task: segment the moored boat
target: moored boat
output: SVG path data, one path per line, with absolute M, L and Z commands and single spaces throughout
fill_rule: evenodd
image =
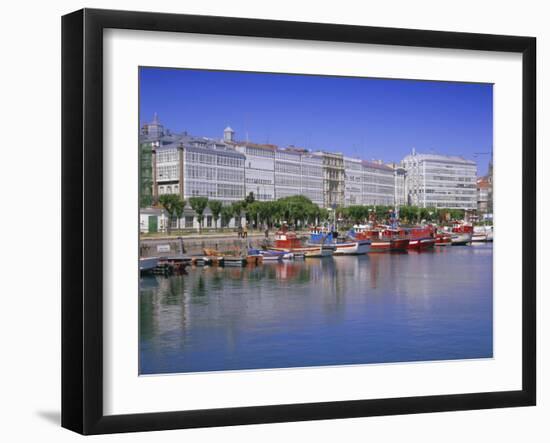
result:
M 335 243 L 335 250 L 334 255 L 362 255 L 368 253 L 370 250 L 371 244 L 371 240 L 366 239 L 364 240 L 346 241 Z
M 366 254 L 370 249 L 371 243 L 371 239 L 357 239 L 350 237 L 346 239 L 333 239 L 333 232 L 324 232 L 320 230 L 313 230 L 310 235 L 309 244 L 319 244 L 330 245 L 334 247 L 334 251 L 333 255 L 359 255 Z
M 150 257 L 146 258 L 140 258 L 139 261 L 139 266 L 140 272 L 144 272 L 142 273 L 153 271 L 157 266 L 159 262 L 159 258 L 157 257 Z
M 405 237 L 409 237 L 409 243 L 407 246 L 408 249 L 423 250 L 435 247 L 436 239 L 434 234 L 434 230 L 429 226 L 423 226 L 421 227 L 405 228 L 400 234 Z
M 382 227 L 376 228 L 372 228 L 360 226 L 354 226 L 353 230 L 347 233 L 355 239 L 361 240 L 366 239 L 371 241 L 369 252 L 380 252 L 403 251 L 407 250 L 409 242 L 409 238 L 405 237 L 399 233 L 397 229 Z
M 284 230 L 276 232 L 275 237 L 274 246 L 269 247 L 268 250 L 285 252 L 286 253 L 292 253 L 295 255 L 302 255 L 307 258 L 315 258 L 328 257 L 333 255 L 335 248 L 331 245 L 323 244 L 315 245 L 311 244 L 304 246 L 301 241 L 297 236 L 295 232 Z
M 472 242 L 473 230 L 473 226 L 470 224 L 457 222 L 453 224 L 451 232 L 451 241 L 453 246 L 458 245 L 467 245 Z
M 446 232 L 438 231 L 436 234 L 435 241 L 435 245 L 438 246 L 447 246 L 452 244 L 452 236 L 451 234 Z
M 277 262 L 282 261 L 285 254 L 284 252 L 253 249 L 249 249 L 248 251 L 249 255 L 261 256 L 263 260 L 263 262 Z
M 223 266 L 245 266 L 247 263 L 247 259 L 246 257 L 236 256 L 224 256 L 222 262 Z
M 492 242 L 493 240 L 493 227 L 491 226 L 475 226 L 473 230 L 472 241 L 475 242 Z

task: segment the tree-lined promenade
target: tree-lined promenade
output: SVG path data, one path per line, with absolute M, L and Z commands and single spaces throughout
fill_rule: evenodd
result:
M 205 197 L 191 197 L 188 201 L 184 200 L 177 194 L 167 194 L 160 196 L 158 206 L 164 209 L 168 217 L 167 232 L 169 236 L 195 233 L 204 234 L 217 234 L 242 227 L 243 217 L 247 229 L 262 231 L 280 227 L 284 223 L 296 229 L 302 229 L 309 226 L 327 225 L 332 227 L 335 223 L 341 228 L 348 228 L 355 224 L 375 223 L 390 223 L 395 216 L 394 206 L 374 205 L 356 205 L 331 209 L 321 208 L 306 197 L 299 195 L 282 198 L 275 201 L 257 201 L 251 192 L 245 199 L 226 205 L 217 200 L 211 200 Z M 443 208 L 424 208 L 413 206 L 400 206 L 398 210 L 398 217 L 401 224 L 416 224 L 424 222 L 441 223 L 464 218 L 464 210 Z M 197 217 L 198 229 L 181 228 L 180 223 L 186 206 L 192 209 Z M 204 214 L 208 207 L 215 227 L 204 230 Z M 233 219 L 235 228 L 226 228 Z M 176 228 L 172 228 L 174 220 Z

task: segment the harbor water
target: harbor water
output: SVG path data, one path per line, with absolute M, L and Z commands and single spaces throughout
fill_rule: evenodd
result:
M 168 277 L 142 277 L 140 283 L 139 330 L 139 374 L 154 374 L 400 362 L 463 359 L 492 358 L 493 348 L 492 243 L 468 246 L 446 246 L 423 252 L 385 253 L 273 263 L 241 268 L 205 267 L 188 269 L 187 274 Z

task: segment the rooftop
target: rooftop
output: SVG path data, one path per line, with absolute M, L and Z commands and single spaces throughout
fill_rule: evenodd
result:
M 389 171 L 393 171 L 393 168 L 382 163 L 364 160 L 361 162 L 364 167 L 372 168 L 382 170 Z
M 472 165 L 476 165 L 476 162 L 472 160 L 468 160 L 460 156 L 445 155 L 439 154 L 426 154 L 416 153 L 414 150 L 413 153 L 408 155 L 402 161 L 413 160 L 421 161 L 426 160 L 430 161 L 450 162 L 464 164 Z

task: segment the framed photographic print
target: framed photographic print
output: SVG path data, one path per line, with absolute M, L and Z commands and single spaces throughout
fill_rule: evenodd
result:
M 62 426 L 84 434 L 93 434 L 535 405 L 536 397 L 536 315 L 535 38 L 233 18 L 84 9 L 62 17 L 63 188 Z

